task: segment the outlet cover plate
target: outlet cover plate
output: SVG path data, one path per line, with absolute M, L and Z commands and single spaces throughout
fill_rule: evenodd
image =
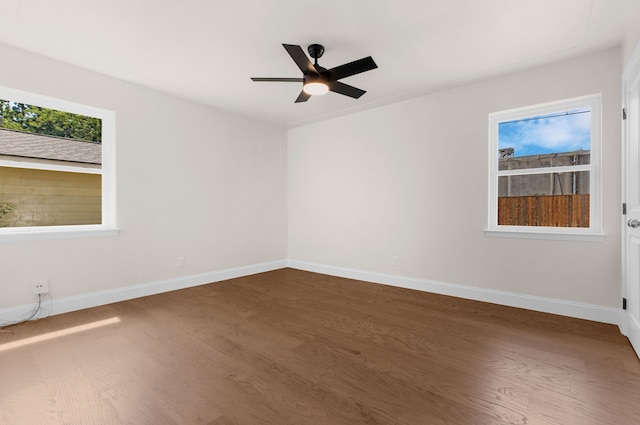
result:
M 33 290 L 34 294 L 45 294 L 49 292 L 49 283 L 48 279 L 41 279 L 33 282 Z

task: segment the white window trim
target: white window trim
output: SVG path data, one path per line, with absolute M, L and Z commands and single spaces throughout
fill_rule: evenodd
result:
M 601 123 L 602 119 L 601 108 L 602 100 L 600 94 L 586 96 L 497 112 L 489 114 L 489 209 L 488 213 L 489 221 L 488 226 L 485 230 L 485 235 L 492 237 L 592 241 L 603 241 L 606 235 L 602 231 L 601 178 Z M 498 126 L 501 122 L 517 120 L 533 116 L 551 114 L 555 112 L 577 109 L 586 107 L 591 107 L 591 131 L 590 164 L 570 167 L 553 167 L 554 172 L 571 171 L 590 171 L 590 228 L 579 228 L 497 225 L 498 216 L 497 206 L 498 202 L 498 176 L 506 174 L 498 170 Z M 543 170 L 538 169 L 510 170 L 509 175 L 541 174 Z
M 10 161 L 4 160 L 0 161 L 0 166 L 10 166 L 20 168 L 27 168 L 77 172 L 102 175 L 102 224 L 94 225 L 46 226 L 22 227 L 0 227 L 0 242 L 48 239 L 59 239 L 87 237 L 115 236 L 119 234 L 116 221 L 115 133 L 115 112 L 103 109 L 5 87 L 0 86 L 0 98 L 4 99 L 97 118 L 101 119 L 102 131 L 101 153 L 102 157 L 101 169 L 78 166 L 44 165 L 36 162 Z

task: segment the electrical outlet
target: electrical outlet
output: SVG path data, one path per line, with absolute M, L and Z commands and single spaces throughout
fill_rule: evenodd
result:
M 399 264 L 399 257 L 397 256 L 392 256 L 392 265 L 394 266 L 398 266 Z
M 184 257 L 178 257 L 177 260 L 177 267 L 180 268 L 184 268 L 185 264 L 185 260 Z
M 34 294 L 45 294 L 49 292 L 49 283 L 48 279 L 40 279 L 42 280 L 37 280 L 33 282 L 33 290 Z

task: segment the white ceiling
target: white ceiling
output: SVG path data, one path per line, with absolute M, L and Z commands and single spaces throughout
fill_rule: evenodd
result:
M 0 42 L 237 113 L 288 126 L 293 126 L 342 114 L 556 60 L 619 45 L 628 29 L 640 24 L 640 0 L 249 0 L 0 0 Z M 319 61 L 322 66 L 329 68 L 371 55 L 378 65 L 378 69 L 347 78 L 342 81 L 368 91 L 358 100 L 332 93 L 298 104 L 293 103 L 301 88 L 297 83 L 255 83 L 249 77 L 301 77 L 300 72 L 281 44 L 300 44 L 306 52 L 307 44 L 318 43 L 325 45 L 325 54 Z

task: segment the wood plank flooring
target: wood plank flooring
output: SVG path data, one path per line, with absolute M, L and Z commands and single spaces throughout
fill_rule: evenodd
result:
M 640 361 L 615 326 L 327 276 L 290 269 L 285 269 L 52 317 L 8 328 L 14 333 L 0 333 L 0 425 L 134 425 L 375 424 L 383 425 L 452 424 L 466 425 L 523 424 L 589 425 L 593 424 L 640 425 Z M 29 338 L 47 337 L 51 339 L 36 342 Z

